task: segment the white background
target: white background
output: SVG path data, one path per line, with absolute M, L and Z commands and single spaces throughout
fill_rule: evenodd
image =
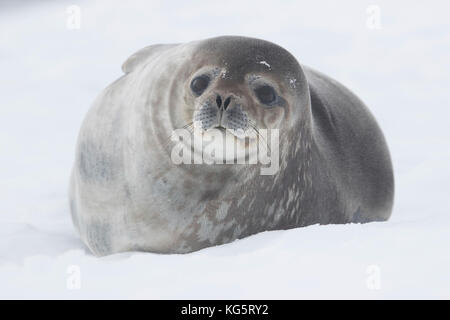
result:
M 449 139 L 450 29 L 448 15 L 450 7 L 445 1 L 372 1 L 185 1 L 20 1 L 0 1 L 0 298 L 374 298 L 450 298 L 449 168 L 450 156 Z M 392 154 L 396 181 L 395 207 L 391 220 L 385 223 L 315 226 L 285 231 L 267 232 L 228 244 L 185 255 L 162 255 L 143 253 L 129 253 L 100 258 L 92 256 L 78 238 L 71 224 L 67 200 L 68 180 L 74 156 L 75 142 L 81 122 L 95 96 L 105 87 L 121 75 L 120 65 L 133 52 L 149 44 L 185 42 L 220 35 L 241 35 L 262 38 L 279 44 L 295 55 L 298 60 L 337 79 L 363 99 L 376 117 L 385 134 Z M 67 28 L 67 7 L 73 4 L 81 8 L 81 27 L 78 31 Z M 378 5 L 381 10 L 381 29 L 371 29 L 366 26 L 369 5 Z

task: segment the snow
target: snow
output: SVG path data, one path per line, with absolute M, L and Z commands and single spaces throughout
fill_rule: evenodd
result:
M 115 1 L 80 1 L 0 2 L 0 195 L 0 298 L 363 298 L 450 298 L 449 213 L 450 170 L 449 81 L 450 23 L 447 17 L 450 5 L 443 1 L 430 1 L 424 4 L 401 1 L 375 1 L 380 10 L 366 10 L 372 3 L 357 1 L 341 3 L 326 1 L 302 3 L 291 1 L 208 1 L 186 2 L 128 1 L 125 8 Z M 286 231 L 266 232 L 228 244 L 185 255 L 163 255 L 144 253 L 128 253 L 99 258 L 92 256 L 78 238 L 71 224 L 67 200 L 67 189 L 77 133 L 83 118 L 95 96 L 106 86 L 121 75 L 121 65 L 129 55 L 148 44 L 184 42 L 225 34 L 252 36 L 272 41 L 286 48 L 303 63 L 334 77 L 356 92 L 368 105 L 380 123 L 391 150 L 396 175 L 396 201 L 391 221 L 384 223 L 314 226 Z M 67 21 L 71 5 L 80 6 L 80 29 L 76 28 L 76 20 Z M 367 23 L 368 13 L 380 12 L 379 26 L 370 28 L 374 21 Z
M 293 88 L 296 88 L 296 83 L 297 79 L 289 79 L 290 86 Z
M 266 66 L 270 69 L 271 69 L 271 67 L 269 63 L 266 62 L 268 61 L 259 61 L 259 64 L 262 64 Z

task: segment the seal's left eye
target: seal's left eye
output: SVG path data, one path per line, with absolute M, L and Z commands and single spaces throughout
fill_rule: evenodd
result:
M 265 104 L 269 104 L 273 103 L 276 99 L 276 95 L 275 91 L 271 86 L 267 85 L 263 85 L 255 89 L 256 96 L 257 96 L 261 103 Z
M 191 86 L 191 90 L 198 96 L 202 94 L 204 90 L 208 87 L 210 80 L 208 76 L 203 76 L 205 75 L 201 76 L 200 76 L 193 79 L 190 86 Z

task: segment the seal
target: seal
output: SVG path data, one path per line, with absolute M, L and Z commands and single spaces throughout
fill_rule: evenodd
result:
M 133 54 L 122 66 L 124 75 L 105 89 L 94 102 L 83 123 L 79 135 L 70 185 L 71 218 L 82 239 L 94 254 L 99 256 L 126 251 L 145 251 L 161 253 L 187 253 L 211 246 L 227 243 L 262 231 L 293 228 L 316 224 L 362 223 L 387 220 L 391 216 L 394 194 L 393 170 L 386 141 L 376 121 L 362 101 L 341 84 L 325 75 L 299 63 L 294 56 L 280 46 L 263 40 L 233 36 L 225 36 L 182 44 L 152 45 Z M 218 130 L 237 142 L 237 150 L 261 140 L 259 132 L 265 129 L 278 132 L 279 168 L 270 174 L 261 174 L 262 163 L 250 164 L 175 164 L 172 160 L 173 142 L 170 138 L 174 130 L 186 127 L 192 135 L 205 134 Z

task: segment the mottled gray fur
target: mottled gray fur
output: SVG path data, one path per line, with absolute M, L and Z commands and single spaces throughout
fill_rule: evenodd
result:
M 228 242 L 266 230 L 285 229 L 317 224 L 381 221 L 388 219 L 392 211 L 394 189 L 393 172 L 389 153 L 384 137 L 374 118 L 361 100 L 338 82 L 299 63 L 290 53 L 275 44 L 261 40 L 241 37 L 219 37 L 185 44 L 150 46 L 133 55 L 123 66 L 125 75 L 105 89 L 93 104 L 81 128 L 70 187 L 71 210 L 74 223 L 86 245 L 98 256 L 134 250 L 168 253 L 185 253 Z M 215 126 L 216 109 L 211 109 L 217 95 L 232 96 L 227 126 L 248 129 L 250 121 L 260 128 L 276 128 L 280 130 L 280 170 L 273 176 L 260 175 L 260 165 L 174 165 L 171 161 L 168 140 L 172 131 L 200 118 L 204 130 Z M 252 86 L 263 81 L 275 86 L 280 96 L 274 108 L 263 108 L 253 96 Z M 202 97 L 192 97 L 189 87 L 190 80 L 199 72 L 210 72 L 215 80 Z

